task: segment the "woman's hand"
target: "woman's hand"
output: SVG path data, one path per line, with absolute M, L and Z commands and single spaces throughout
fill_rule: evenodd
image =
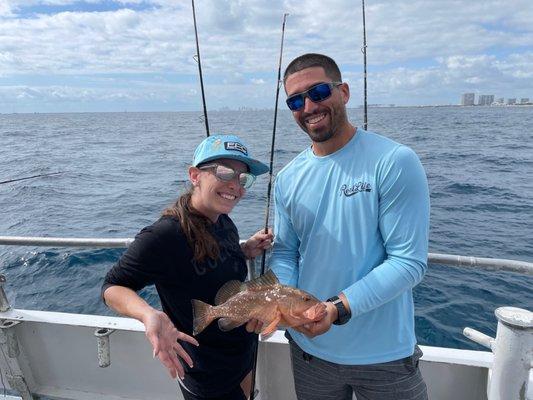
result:
M 259 334 L 262 331 L 263 327 L 263 323 L 260 321 L 254 318 L 251 318 L 247 323 L 245 327 L 248 332 L 253 333 Z
M 186 341 L 197 346 L 199 345 L 196 339 L 182 332 L 178 331 L 167 315 L 163 311 L 154 310 L 145 316 L 142 321 L 145 325 L 146 335 L 153 348 L 153 357 L 157 357 L 166 368 L 174 380 L 178 375 L 180 379 L 184 379 L 184 370 L 180 360 L 185 361 L 192 369 L 193 365 L 192 359 L 178 342 L 178 340 Z
M 273 236 L 272 229 L 268 228 L 268 233 L 264 233 L 264 230 L 260 230 L 250 237 L 245 243 L 241 244 L 241 248 L 247 259 L 255 258 L 260 255 L 263 251 L 268 249 L 272 246 Z

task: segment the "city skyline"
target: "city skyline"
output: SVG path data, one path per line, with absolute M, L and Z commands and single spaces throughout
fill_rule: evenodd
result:
M 4 0 L 0 4 L 0 112 L 176 111 L 202 110 L 197 65 L 193 57 L 196 52 L 190 3 L 176 0 Z M 498 0 L 488 0 L 482 3 L 455 1 L 453 7 L 438 0 L 393 1 L 377 0 L 367 5 L 368 102 L 372 104 L 405 106 L 458 104 L 458 93 L 473 92 L 478 94 L 509 93 L 518 99 L 531 96 L 527 89 L 533 87 L 533 3 L 528 0 L 516 0 L 502 7 Z M 282 69 L 294 57 L 307 52 L 325 52 L 339 63 L 345 81 L 351 86 L 351 97 L 348 107 L 355 108 L 362 104 L 362 46 L 361 8 L 346 0 L 331 1 L 326 8 L 314 1 L 274 0 L 268 3 L 258 0 L 205 0 L 196 2 L 199 38 L 208 110 L 241 108 L 273 109 L 275 97 L 282 15 L 288 13 Z M 279 106 L 284 108 L 282 91 Z M 333 23 L 335 29 L 324 28 Z
M 494 94 L 479 94 L 477 103 L 475 100 L 476 93 L 471 92 L 467 93 L 462 93 L 459 105 L 465 106 L 482 105 L 480 106 L 489 105 L 501 105 L 505 104 L 510 105 L 530 105 L 530 97 L 523 97 L 519 98 L 515 97 L 508 97 L 506 102 L 505 97 L 500 97 L 496 98 Z

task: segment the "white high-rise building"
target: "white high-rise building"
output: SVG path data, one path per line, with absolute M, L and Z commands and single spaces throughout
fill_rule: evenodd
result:
M 464 106 L 473 106 L 474 104 L 475 98 L 475 94 L 473 93 L 464 93 L 461 98 L 461 105 Z
M 494 95 L 481 95 L 479 96 L 478 105 L 484 106 L 485 105 L 491 105 L 494 101 Z

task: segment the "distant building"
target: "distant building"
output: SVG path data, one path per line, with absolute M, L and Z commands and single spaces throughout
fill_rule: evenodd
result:
M 508 98 L 507 103 L 509 105 L 515 105 L 516 103 L 516 98 Z
M 461 105 L 464 106 L 473 106 L 474 104 L 475 98 L 475 94 L 473 93 L 464 93 L 461 98 Z
M 529 98 L 521 98 L 520 103 L 521 104 L 525 104 L 529 103 Z
M 482 106 L 489 105 L 491 105 L 494 101 L 494 95 L 481 95 L 479 96 L 478 105 Z
M 504 98 L 498 98 L 496 101 L 496 103 L 500 104 L 504 104 Z

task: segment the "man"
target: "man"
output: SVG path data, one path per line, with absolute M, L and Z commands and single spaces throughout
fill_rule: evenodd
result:
M 429 222 L 429 200 L 427 180 L 419 159 L 411 149 L 379 135 L 361 129 L 348 122 L 346 107 L 350 94 L 348 85 L 342 81 L 338 66 L 330 57 L 317 54 L 305 54 L 292 61 L 285 70 L 284 81 L 288 105 L 296 122 L 310 137 L 312 144 L 281 170 L 276 179 L 275 196 L 275 242 L 271 263 L 272 268 L 282 283 L 299 287 L 326 301 L 327 313 L 325 318 L 298 330 L 290 330 L 291 357 L 298 400 L 332 399 L 349 400 L 354 392 L 358 399 L 382 400 L 403 399 L 427 399 L 427 390 L 418 368 L 421 351 L 416 345 L 412 288 L 420 282 L 426 270 Z

